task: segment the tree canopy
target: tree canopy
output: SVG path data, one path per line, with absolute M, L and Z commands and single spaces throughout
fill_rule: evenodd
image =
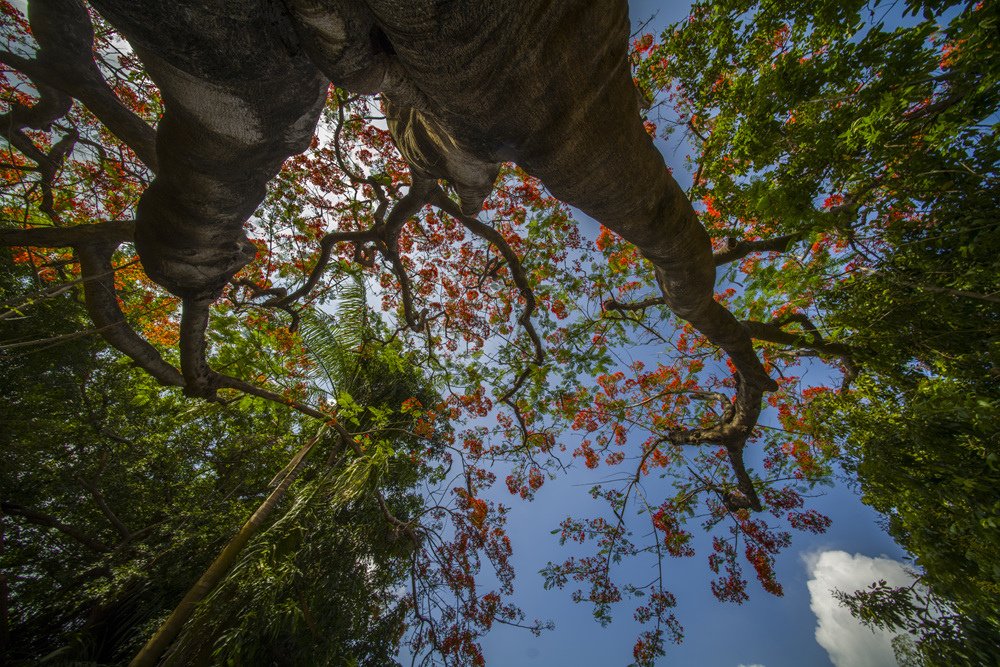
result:
M 751 574 L 768 594 L 782 595 L 773 564 L 797 531 L 824 532 L 830 520 L 808 505 L 810 494 L 843 472 L 915 559 L 919 586 L 842 592 L 845 603 L 868 623 L 910 632 L 915 642 L 899 649 L 920 664 L 981 664 L 995 658 L 1000 632 L 998 369 L 1000 310 L 996 114 L 999 93 L 995 2 L 695 2 L 687 19 L 656 36 L 629 32 L 625 3 L 458 3 L 448 12 L 429 3 L 340 2 L 141 4 L 111 0 L 32 0 L 27 17 L 2 0 L 0 214 L 3 256 L 0 366 L 3 370 L 2 578 L 2 634 L 12 659 L 147 664 L 389 664 L 401 642 L 427 663 L 483 664 L 477 640 L 497 622 L 543 631 L 513 603 L 512 548 L 498 486 L 521 503 L 573 464 L 609 473 L 589 494 L 607 508 L 599 515 L 567 517 L 555 530 L 567 553 L 542 571 L 546 587 L 568 587 L 606 624 L 627 599 L 646 629 L 632 647 L 635 665 L 650 665 L 683 636 L 668 575 L 636 579 L 631 562 L 696 556 L 695 530 L 709 533 L 709 587 L 721 602 L 745 602 Z M 691 146 L 691 188 L 682 192 L 652 141 L 674 134 Z M 602 224 L 592 235 L 576 221 L 581 210 Z

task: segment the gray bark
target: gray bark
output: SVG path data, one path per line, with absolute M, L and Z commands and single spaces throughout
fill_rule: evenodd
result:
M 757 360 L 746 329 L 713 298 L 715 271 L 709 240 L 692 207 L 643 128 L 627 61 L 629 23 L 625 1 L 549 0 L 499 2 L 422 0 L 309 0 L 181 3 L 93 0 L 96 7 L 130 40 L 163 92 L 167 109 L 156 138 L 160 173 L 141 201 L 136 237 L 143 262 L 150 276 L 181 297 L 211 299 L 252 254 L 240 227 L 263 197 L 263 188 L 286 157 L 305 148 L 323 100 L 326 77 L 358 93 L 381 92 L 388 101 L 397 142 L 419 176 L 448 179 L 459 192 L 465 211 L 470 213 L 487 193 L 499 161 L 513 161 L 542 180 L 556 197 L 579 208 L 636 245 L 653 264 L 667 304 L 727 352 L 751 386 L 774 388 Z
M 707 234 L 643 128 L 627 60 L 628 19 L 625 1 L 543 0 L 496 3 L 432 0 L 403 3 L 380 0 L 228 0 L 132 3 L 126 0 L 93 0 L 93 4 L 131 43 L 162 92 L 166 110 L 156 132 L 156 177 L 139 202 L 134 239 L 148 276 L 203 310 L 255 252 L 242 230 L 284 159 L 308 146 L 327 91 L 327 76 L 360 93 L 382 92 L 399 148 L 412 165 L 415 180 L 447 179 L 459 193 L 464 213 L 473 213 L 488 194 L 499 162 L 511 159 L 542 180 L 556 197 L 580 208 L 636 245 L 654 266 L 665 304 L 727 352 L 741 375 L 741 393 L 775 389 L 753 351 L 749 330 L 713 299 L 715 264 Z M 57 90 L 25 113 L 43 124 L 69 87 L 64 80 L 74 71 L 89 83 L 74 94 L 82 98 L 105 86 L 100 100 L 112 97 L 89 52 L 94 34 L 80 0 L 34 0 L 31 19 L 42 49 L 33 61 L 0 52 L 4 61 L 18 60 L 43 87 L 54 81 Z M 187 383 L 195 395 L 213 395 L 202 360 L 189 358 Z M 140 148 L 146 143 L 146 130 L 133 133 Z M 118 129 L 125 136 L 135 117 Z M 117 117 L 103 104 L 109 123 Z
M 128 38 L 164 97 L 165 111 L 157 129 L 158 176 L 140 199 L 135 241 L 147 274 L 179 297 L 196 299 L 215 298 L 229 279 L 255 255 L 243 231 L 243 225 L 263 199 L 265 187 L 287 157 L 308 147 L 329 85 L 302 50 L 289 21 L 275 2 L 133 2 L 129 0 L 95 0 L 92 4 Z

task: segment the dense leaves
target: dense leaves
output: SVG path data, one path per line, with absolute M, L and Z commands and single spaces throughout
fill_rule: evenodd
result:
M 805 411 L 804 430 L 842 445 L 846 470 L 857 477 L 865 501 L 887 515 L 890 532 L 915 556 L 927 591 L 910 602 L 859 594 L 852 607 L 874 625 L 910 631 L 919 641 L 911 658 L 933 664 L 984 664 L 993 661 L 998 640 L 996 459 L 1000 455 L 997 425 L 998 282 L 997 165 L 996 112 L 1000 85 L 996 46 L 997 8 L 989 3 L 909 3 L 901 10 L 886 3 L 829 3 L 802 8 L 793 3 L 714 2 L 695 5 L 689 21 L 666 32 L 661 46 L 648 41 L 639 50 L 640 81 L 651 89 L 663 89 L 698 148 L 693 194 L 702 198 L 706 219 L 718 236 L 749 240 L 784 234 L 794 243 L 791 256 L 745 258 L 730 274 L 742 286 L 736 302 L 758 317 L 788 318 L 788 313 L 806 313 L 819 328 L 806 330 L 818 355 L 839 351 L 853 384 L 839 392 L 821 392 Z M 921 615 L 903 610 L 927 607 L 927 599 L 948 609 Z
M 5 519 L 3 565 L 7 584 L 8 658 L 14 662 L 51 654 L 53 659 L 115 663 L 129 659 L 238 526 L 267 493 L 269 484 L 313 426 L 282 405 L 248 398 L 222 408 L 192 404 L 175 390 L 164 390 L 90 336 L 80 345 L 41 346 L 4 355 L 3 413 L 7 416 L 2 444 L 5 462 L 1 487 Z M 375 498 L 358 494 L 377 481 L 390 510 L 404 516 L 416 514 L 423 505 L 413 488 L 430 473 L 412 454 L 426 450 L 426 440 L 408 434 L 415 418 L 401 412 L 403 401 L 434 401 L 418 373 L 383 345 L 368 353 L 314 340 L 314 357 L 326 371 L 315 382 L 329 389 L 331 376 L 343 401 L 364 400 L 354 421 L 369 434 L 364 458 L 339 450 L 337 439 L 326 437 L 281 516 L 249 548 L 239 566 L 210 599 L 177 648 L 180 665 L 231 659 L 256 662 L 386 665 L 393 660 L 403 628 L 404 609 L 398 596 L 413 545 L 385 523 Z M 80 305 L 65 296 L 40 303 L 14 322 L 21 336 L 37 339 L 45 308 L 58 309 L 60 323 L 80 322 Z M 363 463 L 381 457 L 378 473 L 356 474 Z M 17 275 L 8 274 L 8 295 L 17 294 Z

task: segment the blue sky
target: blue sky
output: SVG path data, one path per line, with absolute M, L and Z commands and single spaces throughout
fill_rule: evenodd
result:
M 685 642 L 669 649 L 661 664 L 712 667 L 735 667 L 754 664 L 769 667 L 791 667 L 832 665 L 826 650 L 816 642 L 817 615 L 810 608 L 808 563 L 823 553 L 842 552 L 852 555 L 901 557 L 902 552 L 876 524 L 876 514 L 862 504 L 850 490 L 840 483 L 812 505 L 832 518 L 834 524 L 824 536 L 795 533 L 792 546 L 778 558 L 776 570 L 786 594 L 779 599 L 763 591 L 755 581 L 750 582 L 751 599 L 741 606 L 717 602 L 709 590 L 711 575 L 703 556 L 708 540 L 702 539 L 697 557 L 665 562 L 669 589 L 677 596 L 677 615 L 685 630 Z M 601 477 L 579 466 L 559 480 L 547 482 L 531 504 L 505 498 L 501 499 L 512 506 L 508 527 L 515 550 L 514 564 L 518 574 L 516 600 L 530 617 L 555 620 L 556 628 L 536 639 L 523 631 L 498 626 L 484 641 L 488 665 L 543 665 L 550 667 L 589 665 L 627 665 L 630 661 L 632 643 L 641 626 L 631 620 L 632 606 L 623 602 L 613 622 L 604 629 L 593 620 L 588 606 L 571 603 L 569 590 L 544 591 L 538 570 L 549 560 L 563 560 L 569 553 L 549 531 L 568 515 L 585 516 L 588 510 L 601 511 L 584 491 Z M 649 568 L 652 563 L 641 560 L 625 567 Z
M 824 592 L 834 585 L 857 588 L 878 577 L 905 579 L 897 563 L 904 553 L 877 524 L 877 517 L 842 480 L 811 505 L 834 520 L 831 529 L 822 536 L 794 533 L 792 546 L 778 557 L 776 571 L 786 593 L 780 598 L 772 597 L 751 580 L 751 599 L 742 606 L 717 602 L 708 587 L 712 576 L 704 559 L 709 540 L 702 535 L 697 557 L 665 562 L 669 588 L 677 597 L 676 615 L 686 631 L 683 644 L 668 647 L 667 656 L 657 664 L 708 667 L 773 667 L 894 665 L 885 640 L 856 627 Z M 561 561 L 571 554 L 550 532 L 566 515 L 587 516 L 588 509 L 601 512 L 585 491 L 602 476 L 577 465 L 567 476 L 546 483 L 531 504 L 511 498 L 499 484 L 496 499 L 512 506 L 508 525 L 515 552 L 514 562 L 518 575 L 515 600 L 529 617 L 555 621 L 556 628 L 536 638 L 524 631 L 498 626 L 484 641 L 487 663 L 494 666 L 547 666 L 627 665 L 631 660 L 631 646 L 641 627 L 631 619 L 634 605 L 620 604 L 614 621 L 604 629 L 592 619 L 590 607 L 571 602 L 571 589 L 545 591 L 538 571 L 549 561 Z M 658 33 L 662 27 L 687 15 L 689 3 L 642 0 L 630 3 L 633 27 L 656 14 L 646 31 Z M 685 147 L 674 141 L 657 143 L 683 184 Z M 823 647 L 817 641 L 818 617 L 823 617 Z M 649 561 L 626 564 L 625 568 L 651 568 Z M 814 384 L 826 381 L 821 370 L 815 370 Z M 762 424 L 774 424 L 773 417 L 765 413 Z

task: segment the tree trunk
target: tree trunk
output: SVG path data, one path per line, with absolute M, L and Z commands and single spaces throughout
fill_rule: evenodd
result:
M 287 474 L 251 516 L 187 593 L 175 609 L 130 663 L 130 667 L 154 667 L 173 642 L 195 610 L 195 606 L 227 575 L 245 546 L 257 533 L 298 475 L 307 455 L 322 436 L 323 429 L 296 453 L 286 468 Z
M 211 300 L 254 253 L 241 228 L 264 195 L 264 188 L 284 158 L 307 147 L 327 89 L 322 75 L 360 93 L 382 92 L 397 110 L 392 116 L 412 118 L 400 147 L 422 175 L 446 178 L 458 186 L 469 209 L 481 198 L 496 162 L 512 160 L 543 181 L 555 196 L 587 213 L 637 246 L 652 263 L 667 305 L 728 353 L 748 385 L 761 390 L 777 389 L 757 359 L 748 331 L 714 297 L 715 267 L 709 236 L 644 129 L 628 63 L 629 18 L 626 0 L 568 0 L 500 1 L 291 0 L 287 3 L 224 2 L 188 3 L 182 12 L 174 3 L 93 0 L 93 4 L 129 39 L 163 94 L 166 109 L 157 131 L 158 177 L 143 195 L 138 208 L 136 242 L 146 273 L 180 297 Z

